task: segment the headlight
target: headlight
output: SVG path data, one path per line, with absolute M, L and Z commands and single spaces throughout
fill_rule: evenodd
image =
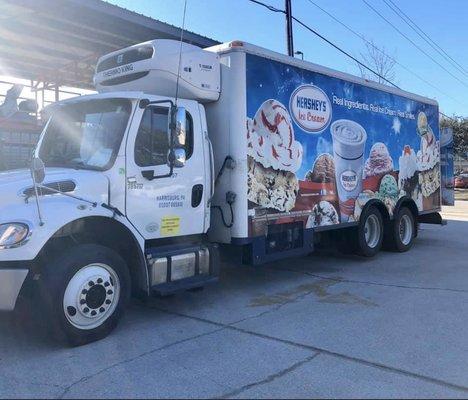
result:
M 9 223 L 0 225 L 0 248 L 4 249 L 17 246 L 27 238 L 29 233 L 29 229 L 27 225 L 20 223 Z

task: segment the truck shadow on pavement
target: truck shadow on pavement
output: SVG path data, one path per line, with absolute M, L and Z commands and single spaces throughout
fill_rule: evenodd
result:
M 139 327 L 144 328 L 147 318 L 154 319 L 165 313 L 171 312 L 190 315 L 213 315 L 223 323 L 233 323 L 244 318 L 253 318 L 266 312 L 270 312 L 309 296 L 312 301 L 319 303 L 352 305 L 366 307 L 376 307 L 380 305 L 374 299 L 363 296 L 359 291 L 351 292 L 348 287 L 339 285 L 346 282 L 369 283 L 383 286 L 384 278 L 393 273 L 393 279 L 404 281 L 407 273 L 418 274 L 416 258 L 432 260 L 435 253 L 440 255 L 451 248 L 461 250 L 462 232 L 468 233 L 468 222 L 460 221 L 449 221 L 451 228 L 448 235 L 443 235 L 433 229 L 446 229 L 438 227 L 423 228 L 411 251 L 416 257 L 409 258 L 406 254 L 383 252 L 373 259 L 367 259 L 352 255 L 341 254 L 336 248 L 321 249 L 309 256 L 290 260 L 279 261 L 256 267 L 241 265 L 238 253 L 228 250 L 223 252 L 220 279 L 218 284 L 208 286 L 205 290 L 198 292 L 182 292 L 166 298 L 153 298 L 145 302 L 133 300 L 125 317 L 117 330 L 112 336 L 121 334 L 129 329 L 138 331 Z M 27 301 L 21 300 L 14 313 L 0 313 L 0 333 L 3 346 L 16 347 L 28 346 L 53 349 L 63 347 L 63 343 L 57 343 L 48 335 L 47 326 L 40 322 L 40 315 L 35 315 Z M 220 317 L 223 308 L 227 309 L 223 316 L 224 320 Z M 406 262 L 404 267 L 399 266 L 403 260 Z

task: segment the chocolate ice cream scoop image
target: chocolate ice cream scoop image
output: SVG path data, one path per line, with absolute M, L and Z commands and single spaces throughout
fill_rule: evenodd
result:
M 319 156 L 315 161 L 313 169 L 306 175 L 306 180 L 311 181 L 317 183 L 329 183 L 335 181 L 335 166 L 333 157 L 329 154 L 325 153 Z

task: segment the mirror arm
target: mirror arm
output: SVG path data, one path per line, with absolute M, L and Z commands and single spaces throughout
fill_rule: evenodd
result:
M 148 107 L 149 105 L 160 104 L 166 104 L 168 103 L 172 106 L 170 107 L 174 107 L 174 102 L 171 100 L 163 100 L 151 101 L 147 99 L 142 99 L 139 101 L 139 105 L 140 109 L 144 109 Z

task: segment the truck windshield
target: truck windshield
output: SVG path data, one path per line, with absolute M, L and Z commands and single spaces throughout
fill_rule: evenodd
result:
M 110 168 L 115 159 L 131 113 L 131 101 L 126 99 L 101 99 L 97 100 L 90 100 L 62 106 L 53 114 L 46 131 L 38 154 L 46 166 L 53 167 L 65 167 L 81 169 L 104 170 Z

